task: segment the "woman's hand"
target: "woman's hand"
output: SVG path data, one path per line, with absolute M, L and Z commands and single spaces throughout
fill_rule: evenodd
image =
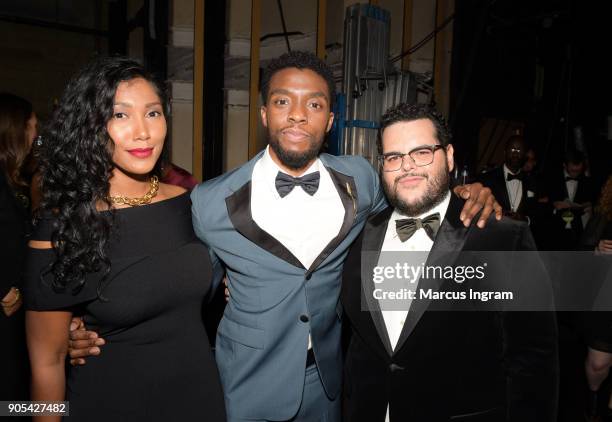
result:
M 18 288 L 12 287 L 5 297 L 2 299 L 1 303 L 2 309 L 7 317 L 9 317 L 17 312 L 17 310 L 21 307 L 23 302 L 21 294 Z

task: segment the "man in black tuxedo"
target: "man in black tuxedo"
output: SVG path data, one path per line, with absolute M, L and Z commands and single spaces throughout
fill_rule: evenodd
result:
M 534 251 L 535 245 L 526 223 L 506 218 L 483 229 L 461 226 L 460 217 L 461 202 L 449 196 L 449 173 L 454 167 L 452 147 L 444 119 L 430 106 L 400 104 L 386 112 L 382 119 L 380 144 L 381 179 L 391 207 L 371 217 L 350 250 L 344 269 L 341 299 L 352 330 L 345 363 L 343 408 L 345 421 L 392 422 L 485 421 L 554 421 L 556 416 L 557 374 L 556 323 L 553 312 L 475 312 L 471 301 L 454 301 L 412 300 L 404 310 L 386 310 L 375 292 L 373 270 L 387 252 L 400 250 L 407 260 L 412 250 L 427 255 L 426 263 L 441 262 L 451 266 L 458 262 L 460 251 Z M 461 288 L 454 280 L 427 280 L 428 286 L 439 292 Z M 422 278 L 416 290 L 424 288 Z
M 531 212 L 535 205 L 536 201 L 536 189 L 534 179 L 522 170 L 526 160 L 527 147 L 522 135 L 513 135 L 506 141 L 505 148 L 505 160 L 503 165 L 480 175 L 478 180 L 484 185 L 490 188 L 502 207 L 505 216 L 520 220 L 529 221 L 532 217 Z
M 591 178 L 585 175 L 586 165 L 584 155 L 578 151 L 569 151 L 565 156 L 562 173 L 560 172 L 548 182 L 547 192 L 552 208 L 552 223 L 551 234 L 552 240 L 551 244 L 555 250 L 578 250 L 580 237 L 592 211 L 592 206 L 597 194 L 597 190 Z

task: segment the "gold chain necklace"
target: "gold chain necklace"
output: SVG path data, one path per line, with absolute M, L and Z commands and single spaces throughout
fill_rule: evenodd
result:
M 113 204 L 120 205 L 127 205 L 132 207 L 144 205 L 149 204 L 152 200 L 157 194 L 159 186 L 159 180 L 157 176 L 152 176 L 150 180 L 150 188 L 148 192 L 143 196 L 139 198 L 131 198 L 124 196 L 109 196 L 108 198 Z

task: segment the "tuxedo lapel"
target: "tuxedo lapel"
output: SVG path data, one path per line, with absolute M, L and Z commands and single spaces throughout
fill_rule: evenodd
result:
M 225 199 L 229 217 L 236 230 L 252 242 L 294 266 L 304 268 L 303 264 L 278 240 L 258 226 L 252 217 L 251 208 L 251 182 L 252 172 L 255 164 L 261 157 L 263 153 L 260 153 L 241 169 L 244 173 L 244 180 L 248 181 L 240 186 L 233 186 L 233 192 Z M 343 222 L 338 233 L 320 253 L 307 271 L 307 275 L 313 272 L 338 246 L 351 230 L 356 217 L 358 201 L 356 184 L 354 178 L 326 166 L 335 187 L 345 210 Z
M 366 224 L 363 235 L 362 244 L 362 253 L 361 257 L 365 262 L 362 261 L 362 268 L 356 270 L 363 274 L 373 274 L 374 267 L 378 265 L 378 262 L 385 236 L 388 222 L 393 212 L 393 208 L 389 207 L 378 214 Z M 382 343 L 390 357 L 393 353 L 393 349 L 391 345 L 385 322 L 380 307 L 378 300 L 374 297 L 374 282 L 369 278 L 365 280 L 362 279 L 361 287 L 369 313 Z
M 438 232 L 426 262 L 426 266 L 445 266 L 453 264 L 462 250 L 468 231 L 459 218 L 463 203 L 464 202 L 451 193 L 451 198 L 447 212 Z M 431 301 L 430 299 L 417 299 L 412 301 L 409 311 L 395 349 L 395 354 L 399 351 L 414 329 L 429 306 Z M 420 279 L 416 289 L 425 287 L 437 292 L 444 281 L 443 279 L 435 279 L 433 280 L 427 280 L 427 286 L 423 286 Z
M 242 181 L 242 184 L 234 185 L 230 194 L 225 200 L 229 218 L 236 230 L 250 241 L 272 254 L 292 265 L 303 269 L 304 267 L 300 261 L 283 245 L 275 238 L 258 226 L 252 217 L 251 206 L 251 181 L 254 164 L 262 157 L 263 153 L 262 151 L 238 171 L 243 173 L 237 175 L 237 179 Z
M 307 272 L 307 275 L 313 272 L 336 248 L 349 233 L 353 225 L 357 212 L 358 202 L 356 185 L 353 177 L 346 175 L 326 166 L 335 187 L 339 195 L 345 211 L 342 225 L 338 234 L 334 237 L 313 262 Z
M 567 185 L 567 181 L 565 179 L 565 174 L 563 174 L 563 178 L 561 180 L 563 196 L 563 199 L 569 199 L 569 193 Z M 576 190 L 577 192 L 577 189 Z
M 499 192 L 502 196 L 497 200 L 501 201 L 502 208 L 506 210 L 511 210 L 511 203 L 505 176 L 503 166 L 497 169 L 498 174 L 495 180 L 497 180 L 497 187 L 496 192 Z
M 589 183 L 590 182 L 588 178 L 584 176 L 579 176 L 578 180 L 575 197 L 574 198 L 574 202 L 579 203 L 589 202 L 592 201 L 591 195 L 591 191 Z

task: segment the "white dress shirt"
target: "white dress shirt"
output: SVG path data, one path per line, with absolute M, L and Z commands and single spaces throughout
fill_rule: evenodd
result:
M 404 242 L 400 240 L 396 230 L 396 220 L 408 218 L 413 218 L 402 215 L 395 209 L 389 220 L 386 231 L 382 247 L 381 252 L 429 252 L 433 245 L 433 240 L 430 239 L 424 229 L 418 229 L 413 236 Z M 382 310 L 383 317 L 392 348 L 395 350 L 405 322 L 411 304 L 409 300 L 401 301 L 407 304 L 406 309 L 402 310 Z M 440 224 L 445 217 L 450 200 L 450 191 L 442 202 L 432 209 L 422 214 L 415 217 L 421 219 L 432 214 L 440 213 Z M 418 283 L 412 283 L 407 286 L 407 289 L 416 290 Z M 389 415 L 389 404 L 387 407 L 386 422 L 390 422 Z M 385 266 L 382 258 L 377 265 Z
M 275 180 L 280 168 L 272 159 L 267 148 L 263 156 L 254 166 L 251 184 L 251 211 L 253 220 L 260 228 L 268 233 L 282 244 L 308 269 L 325 248 L 338 234 L 343 223 L 345 210 L 335 186 L 325 166 L 317 159 L 301 176 L 320 171 L 320 180 L 318 189 L 312 197 L 298 185 L 282 199 L 276 189 Z M 311 338 L 309 337 L 309 348 L 311 348 Z
M 519 207 L 522 200 L 523 190 L 522 181 L 517 179 L 509 181 L 507 179 L 508 174 L 514 175 L 519 173 L 513 173 L 504 163 L 503 167 L 504 179 L 509 199 L 510 207 L 512 212 L 516 212 Z
M 280 169 L 270 156 L 268 147 L 260 160 L 255 164 L 252 175 L 251 196 L 251 210 L 253 219 L 261 229 L 270 234 L 282 244 L 308 269 L 314 261 L 330 242 L 339 232 L 343 222 L 345 210 L 338 193 L 328 172 L 318 158 L 301 176 L 319 171 L 320 175 L 319 187 L 315 194 L 311 196 L 297 185 L 289 194 L 281 198 L 276 189 L 275 180 Z
M 424 229 L 418 229 L 411 238 L 402 243 L 396 231 L 396 220 L 410 218 L 400 214 L 397 210 L 394 210 L 388 223 L 385 236 L 382 247 L 381 252 L 429 252 L 433 246 L 433 242 L 426 233 Z M 408 306 L 403 310 L 382 310 L 382 313 L 392 347 L 395 349 L 404 325 L 410 306 L 410 302 L 406 301 Z M 440 213 L 440 223 L 444 219 L 450 200 L 450 192 L 442 202 L 432 209 L 416 217 L 421 219 L 431 214 Z M 411 288 L 415 291 L 418 283 L 411 283 Z M 382 259 L 378 265 L 384 266 Z
M 578 185 L 578 181 L 576 180 L 566 180 L 565 182 L 569 201 L 573 203 L 574 201 Z M 569 174 L 564 169 L 564 178 L 569 177 Z

